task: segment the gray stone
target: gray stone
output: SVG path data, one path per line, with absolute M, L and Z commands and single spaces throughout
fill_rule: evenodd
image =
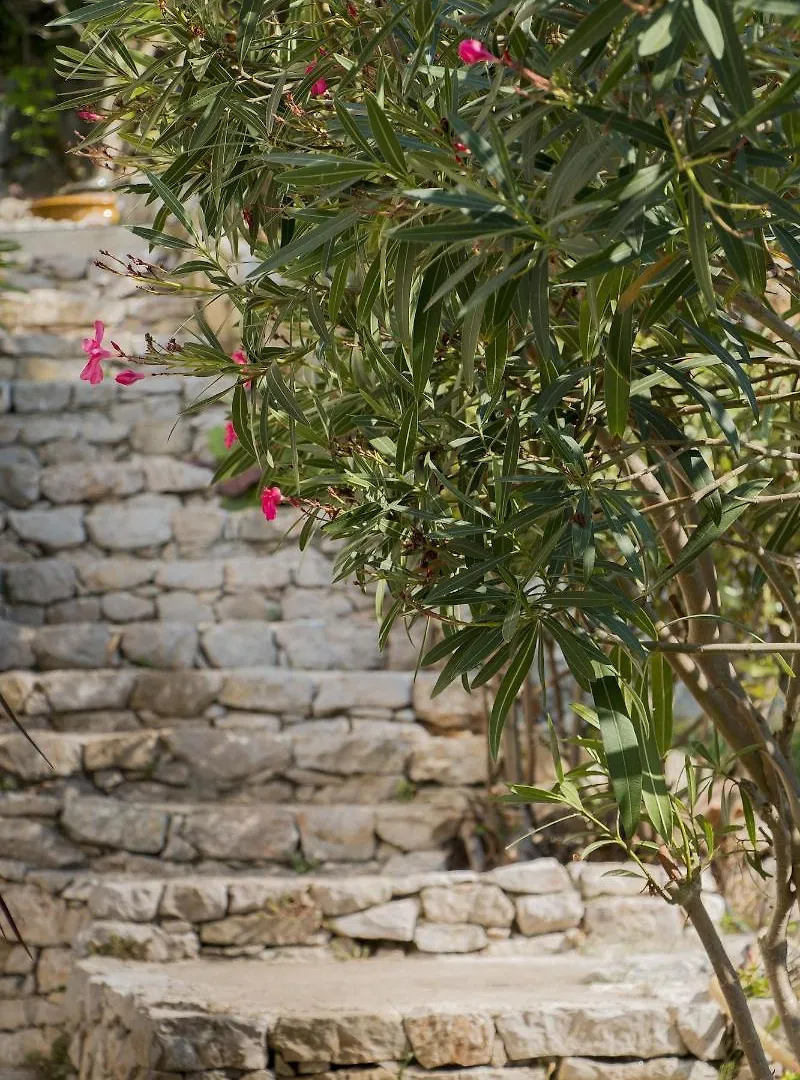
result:
M 433 801 L 425 803 L 418 801 L 411 804 L 380 807 L 377 812 L 376 831 L 381 839 L 404 851 L 427 851 L 440 847 L 456 835 L 465 814 L 465 805 L 460 802 Z
M 217 561 L 205 560 L 180 560 L 172 562 L 168 562 L 159 567 L 155 577 L 156 584 L 161 588 L 194 591 L 201 591 L 216 589 L 222 587 L 223 571 L 223 564 Z
M 91 540 L 100 547 L 115 551 L 132 551 L 142 548 L 162 546 L 172 538 L 171 517 L 178 503 L 174 496 L 140 495 L 132 498 L 123 503 L 98 505 L 87 513 L 86 524 Z
M 328 672 L 320 676 L 320 689 L 314 703 L 314 713 L 318 716 L 333 715 L 346 712 L 355 705 L 364 708 L 373 707 L 394 710 L 405 708 L 411 704 L 412 675 L 408 673 L 383 672 L 366 675 L 358 672 Z
M 149 455 L 171 455 L 179 457 L 187 452 L 191 445 L 191 432 L 185 423 L 176 425 L 175 420 L 167 419 L 147 419 L 135 423 L 131 431 L 130 438 L 132 449 L 138 453 Z
M 112 665 L 116 644 L 113 635 L 107 627 L 90 623 L 76 623 L 67 630 L 57 626 L 45 627 L 38 630 L 33 638 L 32 646 L 41 669 L 62 669 L 77 668 L 102 669 Z
M 70 623 L 94 622 L 99 621 L 101 612 L 99 600 L 94 597 L 78 597 L 68 600 L 58 602 L 50 606 L 46 612 L 47 622 L 52 625 L 61 625 Z
M 345 880 L 322 880 L 311 885 L 311 895 L 318 904 L 324 916 L 342 916 L 385 904 L 392 898 L 392 885 L 386 878 L 376 877 L 349 877 Z
M 195 628 L 187 624 L 158 622 L 153 624 L 142 623 L 129 627 L 122 632 L 121 643 L 122 652 L 130 662 L 146 667 L 177 669 L 192 668 L 198 648 L 198 634 Z
M 572 889 L 569 877 L 563 866 L 552 858 L 542 858 L 527 862 L 520 862 L 496 868 L 486 876 L 486 880 L 496 884 L 506 892 L 519 893 L 541 894 L 559 892 Z
M 154 1020 L 148 1059 L 151 1067 L 162 1071 L 158 1074 L 177 1072 L 181 1074 L 201 1072 L 211 1080 L 216 1076 L 205 1071 L 214 1069 L 259 1070 L 266 1066 L 266 1019 L 257 1017 L 238 1018 L 224 1013 L 154 1010 L 152 1014 Z
M 576 862 L 569 865 L 568 872 L 586 900 L 607 896 L 621 896 L 632 897 L 647 894 L 647 882 L 634 863 L 622 864 L 612 863 Z M 648 868 L 648 872 L 661 884 L 666 883 L 666 874 L 659 865 L 653 865 Z
M 153 765 L 157 754 L 159 741 L 157 733 L 149 731 L 137 731 L 132 733 L 110 734 L 97 739 L 90 739 L 85 742 L 83 752 L 84 767 L 88 773 L 111 768 L 126 771 L 134 771 L 149 770 Z
M 134 709 L 151 711 L 161 716 L 174 717 L 180 716 L 198 718 L 217 696 L 221 680 L 216 673 L 204 671 L 184 671 L 173 673 L 143 671 L 138 673 L 131 703 Z
M 497 885 L 478 883 L 466 883 L 448 887 L 431 887 L 422 890 L 421 897 L 425 919 L 435 923 L 472 923 L 486 927 L 510 927 L 513 921 L 515 912 L 513 904 Z
M 63 837 L 53 826 L 34 821 L 0 817 L 0 858 L 23 860 L 26 865 L 53 868 L 82 865 L 84 858 L 82 851 Z
M 291 748 L 286 737 L 265 732 L 251 731 L 240 732 L 188 727 L 167 732 L 165 741 L 171 753 L 180 760 L 187 762 L 193 775 L 216 784 L 231 784 L 258 773 L 262 779 L 281 774 L 291 763 Z
M 306 715 L 310 713 L 316 685 L 315 679 L 304 673 L 265 669 L 250 671 L 237 671 L 226 678 L 219 696 L 220 703 L 231 708 L 262 711 L 275 714 L 288 713 Z
M 257 620 L 265 622 L 273 621 L 281 618 L 281 607 L 277 602 L 269 600 L 257 594 L 226 596 L 217 603 L 215 609 L 217 618 L 221 621 L 232 620 L 236 621 L 249 620 Z
M 112 557 L 83 564 L 78 569 L 79 576 L 83 585 L 90 591 L 102 593 L 134 588 L 147 583 L 153 579 L 157 564 L 146 560 L 124 557 Z
M 332 670 L 352 668 L 366 670 L 381 667 L 382 659 L 377 643 L 377 627 L 350 622 L 345 633 L 337 623 L 327 624 L 320 621 L 306 621 L 308 622 L 279 624 L 275 626 L 275 635 L 288 667 L 313 670 Z
M 153 457 L 144 458 L 142 465 L 148 489 L 155 492 L 187 493 L 207 489 L 212 478 L 212 470 L 170 457 Z
M 78 505 L 56 509 L 39 509 L 10 511 L 8 515 L 9 523 L 20 538 L 39 545 L 47 550 L 57 550 L 81 545 L 86 539 L 83 508 Z
M 432 738 L 410 756 L 409 776 L 413 782 L 432 782 L 445 785 L 469 785 L 486 783 L 488 775 L 486 736 L 463 733 L 457 737 Z
M 551 933 L 580 925 L 584 910 L 583 902 L 577 893 L 571 891 L 552 894 L 519 896 L 516 901 L 517 922 L 521 932 L 527 936 Z
M 26 781 L 39 781 L 59 777 L 68 777 L 81 771 L 81 744 L 74 738 L 47 732 L 34 732 L 36 747 L 20 733 L 7 734 L 0 739 L 0 768 Z
M 132 671 L 64 671 L 50 671 L 40 677 L 39 681 L 51 709 L 58 713 L 79 712 L 104 709 L 121 710 L 126 707 L 136 679 L 136 673 Z
M 412 749 L 427 740 L 426 733 L 421 729 L 410 726 L 402 726 L 389 722 L 363 722 L 355 721 L 352 731 L 341 733 L 336 723 L 327 722 L 302 725 L 295 732 L 295 762 L 298 768 L 343 775 L 371 774 L 376 775 L 395 775 L 403 773 Z
M 150 619 L 155 615 L 155 604 L 152 599 L 141 597 L 129 592 L 115 592 L 103 596 L 101 609 L 104 617 L 113 622 L 118 622 L 122 623 Z
M 35 662 L 34 654 L 30 645 L 28 633 L 19 625 L 7 622 L 0 622 L 0 669 L 11 670 L 18 668 L 30 668 L 34 666 Z
M 68 405 L 71 393 L 71 386 L 65 382 L 35 382 L 17 381 L 13 387 L 14 410 L 18 413 L 49 412 L 58 412 L 65 409 Z
M 63 900 L 34 885 L 3 885 L 3 897 L 11 911 L 19 913 L 19 924 L 28 946 L 53 946 L 68 945 L 87 922 L 88 915 L 84 909 L 70 906 Z
M 666 904 L 661 898 L 644 896 L 630 897 L 619 896 L 615 897 L 601 897 L 587 901 L 583 929 L 593 942 L 605 942 L 617 940 L 634 941 L 657 941 L 660 947 L 668 947 L 675 944 L 683 935 L 684 917 L 678 907 Z
M 484 723 L 485 705 L 482 692 L 467 694 L 459 683 L 453 683 L 433 699 L 430 695 L 437 678 L 436 674 L 420 673 L 414 683 L 413 692 L 413 705 L 418 717 L 437 729 L 460 729 L 479 728 Z
M 374 812 L 366 807 L 352 806 L 303 807 L 297 811 L 297 821 L 300 832 L 303 851 L 306 858 L 313 861 L 368 861 L 375 853 Z
M 21 446 L 9 446 L 0 449 L 0 500 L 18 508 L 25 508 L 36 502 L 39 496 L 39 478 L 40 470 L 37 458 L 33 452 Z
M 9 598 L 14 602 L 38 604 L 47 604 L 74 596 L 77 586 L 75 569 L 67 562 L 56 559 L 43 559 L 32 562 L 7 566 L 4 570 L 4 579 Z
M 673 1008 L 672 1013 L 676 1021 L 679 1033 L 690 1054 L 704 1061 L 720 1060 L 725 1058 L 730 1048 L 730 1033 L 726 1019 L 719 1006 L 704 993 L 695 995 L 687 1001 L 687 993 L 680 993 L 675 995 L 679 1003 Z
M 396 1009 L 374 1013 L 362 1012 L 351 1015 L 323 1016 L 281 1016 L 270 1034 L 270 1042 L 286 1062 L 329 1061 L 335 1064 L 371 1064 L 382 1061 L 400 1061 L 406 1058 L 409 1048 L 400 1013 Z
M 288 860 L 297 848 L 298 835 L 293 816 L 287 809 L 275 806 L 245 806 L 229 805 L 221 808 L 194 809 L 187 815 L 182 831 L 183 838 L 195 847 L 202 855 L 210 858 L 237 861 L 251 861 Z
M 666 1057 L 645 1060 L 622 1062 L 583 1058 L 567 1058 L 562 1061 L 558 1075 L 558 1080 L 717 1080 L 718 1074 L 717 1069 L 705 1063 L 691 1058 Z
M 109 881 L 94 886 L 89 896 L 89 909 L 94 918 L 141 922 L 151 922 L 155 920 L 164 886 L 161 882 L 117 882 Z
M 59 464 L 42 470 L 40 482 L 43 496 L 52 502 L 60 504 L 69 503 L 96 502 L 114 497 L 132 495 L 142 490 L 144 481 L 141 470 L 122 463 L 99 463 Z
M 139 853 L 158 854 L 165 845 L 169 815 L 164 811 L 141 805 L 126 804 L 106 797 L 92 796 L 77 796 L 67 801 L 62 817 L 62 823 L 68 835 L 77 841 Z
M 220 921 L 204 923 L 200 929 L 201 941 L 209 945 L 236 946 L 255 944 L 270 946 L 299 945 L 313 943 L 321 924 L 321 911 L 306 893 L 295 891 L 278 898 L 264 910 L 247 914 L 231 916 Z
M 491 1062 L 495 1040 L 495 1028 L 491 1018 L 485 1014 L 435 1010 L 428 1008 L 419 1008 L 405 1017 L 404 1025 L 416 1060 L 424 1069 L 436 1069 L 448 1065 L 456 1065 L 464 1067 L 486 1065 Z
M 198 878 L 193 880 L 167 881 L 160 904 L 160 916 L 183 919 L 191 923 L 197 923 L 223 919 L 226 915 L 228 903 L 228 891 L 224 882 L 211 879 Z
M 420 919 L 414 935 L 414 943 L 419 951 L 425 953 L 469 953 L 478 951 L 487 946 L 489 940 L 484 927 L 472 924 L 450 924 L 427 922 Z
M 183 591 L 175 591 L 156 597 L 156 603 L 158 618 L 165 621 L 182 622 L 197 624 L 213 621 L 214 615 L 213 609 L 210 604 L 202 603 L 198 596 L 192 593 Z
M 211 665 L 218 668 L 230 668 L 253 667 L 258 665 L 275 666 L 277 659 L 274 636 L 271 627 L 251 622 L 223 622 L 204 632 L 202 638 L 203 649 Z
M 340 936 L 364 940 L 378 940 L 408 942 L 413 940 L 419 909 L 419 903 L 417 899 L 410 898 L 388 902 L 359 912 L 329 919 L 329 928 Z
M 225 511 L 209 505 L 187 506 L 175 512 L 172 517 L 172 525 L 176 541 L 182 554 L 188 556 L 204 553 L 221 538 L 227 517 Z

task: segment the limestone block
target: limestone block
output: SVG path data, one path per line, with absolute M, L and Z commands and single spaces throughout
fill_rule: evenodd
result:
M 186 591 L 175 591 L 155 597 L 158 618 L 164 621 L 181 622 L 197 624 L 214 621 L 213 609 L 209 603 L 203 603 L 199 595 Z
M 620 1001 L 591 1000 L 588 993 L 583 1001 L 545 1000 L 532 1012 L 507 1012 L 496 1016 L 496 1025 L 510 1061 L 555 1057 L 651 1058 L 684 1054 L 685 1049 L 676 1024 L 664 1002 L 653 996 L 646 1000 L 632 997 L 625 999 L 624 1009 L 620 1007 Z
M 200 928 L 200 939 L 204 944 L 225 946 L 259 944 L 271 946 L 298 945 L 312 943 L 321 925 L 321 911 L 307 893 L 295 892 L 277 898 L 263 910 L 247 914 L 231 916 L 220 921 L 204 923 Z
M 644 1061 L 614 1062 L 583 1058 L 566 1058 L 561 1063 L 557 1080 L 717 1080 L 718 1073 L 717 1069 L 703 1062 L 690 1058 L 664 1057 Z
M 464 1067 L 490 1064 L 495 1038 L 495 1028 L 491 1017 L 477 1013 L 436 1011 L 420 1007 L 405 1017 L 404 1026 L 417 1062 L 426 1069 L 435 1069 L 448 1065 L 458 1065 Z
M 415 898 L 387 902 L 355 913 L 332 918 L 329 923 L 330 928 L 335 933 L 341 936 L 364 940 L 376 940 L 409 942 L 413 940 L 419 909 L 419 903 Z
M 375 707 L 396 710 L 409 706 L 411 701 L 412 674 L 399 672 L 383 673 L 366 676 L 358 672 L 330 672 L 320 676 L 320 689 L 314 703 L 314 714 L 318 716 L 333 715 L 343 713 L 356 706 L 363 708 Z
M 297 848 L 298 834 L 292 813 L 280 806 L 247 806 L 229 805 L 221 808 L 193 809 L 187 814 L 181 835 L 205 857 L 237 861 L 287 860 Z
M 181 623 L 160 622 L 131 626 L 123 631 L 121 639 L 121 648 L 125 657 L 133 663 L 148 667 L 174 669 L 185 669 L 193 666 L 198 647 L 198 632 L 193 626 Z
M 513 1069 L 513 1073 L 509 1077 L 509 1069 L 499 1066 L 485 1066 L 466 1069 L 438 1069 L 435 1074 L 435 1080 L 548 1080 L 549 1072 L 548 1067 L 543 1065 L 535 1065 L 521 1066 L 517 1065 Z M 433 1080 L 428 1071 L 411 1065 L 403 1071 L 404 1080 Z M 495 1047 L 500 1046 L 499 1040 L 496 1040 Z M 395 1076 L 385 1080 L 396 1080 Z M 352 1080 L 359 1080 L 356 1076 Z
M 89 896 L 89 910 L 96 919 L 122 920 L 129 922 L 151 922 L 155 919 L 164 886 L 162 882 L 152 881 L 131 882 L 125 881 L 106 881 L 94 886 Z
M 18 914 L 20 927 L 29 946 L 47 946 L 68 945 L 87 922 L 88 915 L 84 909 L 69 907 L 65 901 L 34 885 L 24 884 L 12 884 L 3 887 L 3 897 L 10 909 Z
M 575 862 L 569 865 L 568 872 L 586 900 L 609 896 L 622 896 L 629 897 L 640 896 L 646 892 L 646 881 L 635 864 Z M 659 882 L 664 883 L 667 876 L 658 865 L 649 867 L 649 871 Z
M 149 1068 L 184 1073 L 215 1069 L 259 1070 L 266 1067 L 266 1019 L 257 1017 L 239 1018 L 220 1013 L 182 1012 L 153 1009 L 150 1014 L 151 1021 L 148 1060 Z
M 498 886 L 479 883 L 465 883 L 449 887 L 445 886 L 424 888 L 421 893 L 424 918 L 435 923 L 472 923 L 488 927 L 509 927 L 514 920 L 514 905 Z
M 35 454 L 30 450 L 21 446 L 10 446 L 0 449 L 0 500 L 16 508 L 27 508 L 39 499 L 40 468 Z
M 697 1058 L 705 1061 L 718 1060 L 725 1058 L 730 1048 L 730 1034 L 725 1017 L 718 1005 L 704 994 L 696 994 L 690 998 L 684 993 L 675 994 L 676 1002 L 671 1011 L 677 1025 L 678 1031 L 690 1054 Z
M 281 606 L 275 601 L 271 601 L 260 595 L 255 593 L 247 595 L 224 596 L 215 606 L 216 617 L 221 621 L 238 621 L 257 620 L 265 622 L 273 621 L 281 618 Z
M 25 865 L 53 868 L 78 865 L 84 862 L 84 856 L 80 849 L 70 842 L 51 825 L 14 818 L 0 818 L 0 857 L 24 861 Z
M 13 386 L 14 411 L 20 413 L 47 412 L 60 412 L 67 407 L 71 394 L 70 383 L 55 382 L 16 381 Z
M 50 466 L 42 470 L 40 481 L 42 495 L 51 502 L 59 504 L 97 502 L 115 497 L 126 497 L 140 492 L 145 484 L 142 470 L 125 463 L 91 463 L 81 462 Z
M 160 927 L 145 923 L 110 920 L 92 922 L 75 940 L 74 947 L 77 956 L 106 956 L 121 960 L 133 960 L 157 963 L 172 962 L 197 957 L 200 945 L 194 933 L 166 934 Z
M 414 943 L 419 951 L 425 953 L 466 953 L 475 952 L 487 946 L 489 941 L 484 927 L 473 924 L 450 924 L 421 921 L 417 925 L 414 937 Z
M 139 853 L 158 854 L 165 844 L 169 816 L 165 811 L 138 804 L 127 804 L 107 797 L 93 796 L 77 796 L 67 801 L 62 817 L 62 823 L 68 835 L 77 841 Z
M 112 632 L 106 627 L 89 623 L 76 623 L 67 631 L 57 626 L 40 628 L 33 637 L 32 646 L 40 668 L 47 670 L 79 668 L 100 669 L 112 666 L 115 647 Z
M 486 875 L 486 880 L 496 884 L 506 892 L 518 893 L 542 894 L 565 891 L 572 888 L 568 874 L 562 865 L 552 858 L 541 858 L 526 862 L 520 862 L 496 868 Z
M 130 438 L 132 449 L 140 454 L 151 455 L 171 455 L 179 457 L 189 451 L 191 444 L 191 433 L 187 424 L 181 422 L 176 426 L 174 419 L 165 418 L 161 419 L 148 418 L 135 423 L 131 429 Z
M 30 633 L 18 624 L 7 622 L 0 622 L 0 669 L 8 670 L 35 667 L 35 657 L 30 642 Z
M 220 784 L 229 784 L 255 774 L 262 774 L 263 778 L 278 775 L 288 767 L 291 761 L 291 747 L 286 737 L 261 731 L 242 731 L 187 727 L 165 733 L 164 740 L 170 752 L 179 760 L 187 762 L 193 774 L 202 780 Z
M 20 945 L 12 944 L 8 941 L 3 941 L 0 945 L 0 974 L 7 975 L 29 974 L 33 971 L 36 963 L 37 951 L 40 959 L 43 950 L 35 950 L 31 955 Z M 3 879 L 6 876 L 4 872 Z
M 528 937 L 540 934 L 548 934 L 578 926 L 583 918 L 584 910 L 583 902 L 577 893 L 571 891 L 551 894 L 518 896 L 516 900 L 517 923 L 521 932 Z
M 133 709 L 150 711 L 162 716 L 198 718 L 214 700 L 221 684 L 221 678 L 214 672 L 193 670 L 168 673 L 164 672 L 143 671 L 136 674 L 136 684 L 131 703 Z
M 374 877 L 349 877 L 344 880 L 322 880 L 311 884 L 311 895 L 320 907 L 324 916 L 338 916 L 347 915 L 385 904 L 392 898 L 392 885 L 386 878 Z
M 53 624 L 92 622 L 99 622 L 101 609 L 99 600 L 94 597 L 80 597 L 51 604 L 46 612 L 46 619 L 48 623 Z
M 46 550 L 58 550 L 78 546 L 86 541 L 86 532 L 84 528 L 84 509 L 79 506 L 66 506 L 56 509 L 43 509 L 13 510 L 8 513 L 8 522 L 16 534 L 23 540 L 38 544 Z
M 375 849 L 375 814 L 368 807 L 344 806 L 311 806 L 297 811 L 297 822 L 300 832 L 302 848 L 306 858 L 315 861 L 366 861 L 373 857 Z
M 99 739 L 86 741 L 83 750 L 84 769 L 88 772 L 114 768 L 126 771 L 137 771 L 149 769 L 154 763 L 158 747 L 158 734 L 149 730 L 105 736 Z
M 430 695 L 438 676 L 434 673 L 420 673 L 415 681 L 413 691 L 413 706 L 419 718 L 438 729 L 470 728 L 483 723 L 485 718 L 485 707 L 482 693 L 469 694 L 457 683 L 452 684 L 433 699 Z
M 226 511 L 208 505 L 192 505 L 176 510 L 171 518 L 175 538 L 182 555 L 191 556 L 205 552 L 222 537 L 223 531 L 227 518 Z
M 332 1017 L 281 1016 L 270 1034 L 270 1043 L 287 1062 L 329 1061 L 335 1064 L 371 1064 L 382 1061 L 401 1061 L 408 1055 L 409 1046 L 399 1011 L 387 1009 L 376 1013 L 362 1013 Z
M 187 920 L 190 924 L 222 919 L 226 915 L 228 903 L 228 892 L 224 882 L 212 879 L 198 878 L 166 882 L 158 913 L 163 917 L 170 917 Z
M 57 713 L 77 712 L 105 709 L 120 710 L 126 707 L 137 677 L 134 671 L 72 671 L 64 670 L 47 672 L 39 680 L 51 709 Z
M 91 592 L 108 592 L 131 589 L 146 584 L 152 580 L 155 573 L 157 564 L 147 560 L 124 556 L 118 556 L 82 564 L 78 568 L 78 574 L 83 585 Z
M 402 805 L 380 807 L 377 812 L 376 831 L 381 839 L 404 851 L 423 851 L 438 848 L 456 835 L 464 815 L 463 804 L 455 802 L 450 805 L 446 803 L 428 803 L 416 802 Z
M 53 1042 L 59 1034 L 59 1028 L 43 1027 L 21 1029 L 13 1032 L 0 1032 L 0 1060 L 6 1068 L 29 1065 L 31 1058 L 39 1057 L 47 1058 Z
M 411 755 L 409 775 L 413 782 L 433 782 L 444 785 L 468 785 L 485 783 L 488 775 L 487 748 L 485 736 L 462 733 L 455 737 L 433 737 Z
M 26 781 L 43 780 L 74 775 L 81 770 L 81 747 L 77 740 L 45 732 L 35 732 L 35 739 L 41 753 L 21 734 L 11 734 L 0 737 L 0 771 L 6 771 Z
M 258 665 L 273 666 L 277 663 L 277 656 L 274 633 L 269 626 L 249 621 L 225 621 L 205 631 L 202 636 L 202 645 L 207 658 L 213 667 L 224 668 L 254 667 Z
M 633 941 L 657 941 L 663 949 L 679 941 L 683 931 L 684 917 L 679 908 L 667 904 L 658 897 L 639 896 L 635 897 L 601 897 L 587 901 L 583 929 L 593 943 L 616 940 Z
M 3 575 L 5 586 L 9 599 L 16 603 L 47 604 L 72 597 L 76 592 L 76 571 L 68 562 L 57 559 L 42 559 L 27 563 L 21 563 L 5 567 Z
M 141 597 L 129 592 L 117 592 L 105 595 L 102 599 L 101 609 L 104 617 L 112 622 L 118 622 L 122 623 L 154 618 L 155 610 L 155 605 L 152 599 Z
M 344 630 L 340 625 L 308 620 L 304 622 L 279 624 L 274 627 L 275 636 L 285 658 L 287 667 L 300 669 L 323 670 L 353 669 L 360 670 L 376 669 L 382 666 L 383 660 L 377 642 L 377 627 L 372 624 L 360 624 L 350 620 Z
M 303 725 L 294 732 L 295 764 L 299 768 L 346 776 L 359 774 L 388 775 L 402 775 L 413 748 L 421 744 L 428 745 L 425 731 L 410 725 L 404 726 L 395 724 L 390 721 L 355 721 L 352 731 L 342 733 L 334 723 L 320 723 Z
M 204 467 L 179 460 L 174 457 L 153 455 L 143 459 L 142 466 L 148 490 L 161 493 L 188 493 L 207 489 L 212 478 L 212 471 Z
M 160 588 L 203 592 L 207 590 L 221 588 L 223 579 L 223 565 L 220 561 L 204 560 L 179 560 L 165 563 L 158 568 L 155 577 L 155 582 Z
M 290 587 L 283 591 L 281 599 L 284 620 L 294 620 L 320 618 L 320 613 L 324 613 L 324 617 L 329 620 L 352 613 L 352 606 L 343 591 L 334 589 L 310 589 Z
M 249 671 L 238 671 L 226 677 L 219 698 L 220 703 L 231 708 L 249 710 L 258 710 L 274 714 L 291 713 L 297 715 L 307 715 L 310 711 L 316 687 L 315 679 L 309 674 L 265 669 Z
M 296 550 L 288 548 L 274 554 L 258 556 L 242 556 L 228 560 L 225 566 L 224 584 L 226 592 L 233 594 L 260 591 L 274 594 L 290 585 L 299 554 Z
M 145 494 L 132 497 L 123 503 L 96 505 L 86 516 L 86 525 L 91 539 L 97 546 L 113 551 L 134 551 L 141 548 L 158 547 L 168 542 L 172 536 L 172 517 L 178 505 L 178 501 L 174 496 Z
M 48 994 L 61 990 L 66 986 L 72 962 L 72 949 L 68 947 L 49 947 L 41 950 L 39 954 L 36 970 L 37 987 L 40 994 Z

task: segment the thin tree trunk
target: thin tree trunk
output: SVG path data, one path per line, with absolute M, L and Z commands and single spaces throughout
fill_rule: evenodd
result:
M 768 927 L 758 939 L 766 973 L 777 1012 L 787 1040 L 795 1058 L 800 1059 L 800 1004 L 789 979 L 787 932 L 797 898 L 794 880 L 791 839 L 784 825 L 776 819 L 771 824 L 776 865 L 775 874 L 775 905 Z

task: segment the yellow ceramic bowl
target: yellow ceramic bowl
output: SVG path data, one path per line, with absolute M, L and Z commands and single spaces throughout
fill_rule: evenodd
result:
M 30 212 L 35 216 L 48 219 L 80 221 L 90 217 L 95 217 L 107 224 L 118 224 L 120 215 L 115 196 L 111 193 L 91 192 L 59 195 L 35 200 L 31 203 Z

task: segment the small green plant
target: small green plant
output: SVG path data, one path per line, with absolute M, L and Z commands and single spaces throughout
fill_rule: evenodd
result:
M 123 960 L 146 960 L 146 944 L 117 936 L 112 934 L 106 941 L 90 945 L 88 949 L 89 955 L 108 957 Z
M 48 1054 L 36 1053 L 28 1055 L 27 1062 L 35 1072 L 37 1080 L 70 1080 L 76 1075 L 69 1058 L 69 1037 L 65 1034 L 61 1034 L 54 1041 Z
M 769 982 L 763 971 L 757 964 L 753 963 L 739 969 L 739 979 L 746 996 L 750 998 L 765 998 L 770 996 Z
M 294 872 L 298 874 L 306 874 L 311 873 L 318 868 L 319 864 L 317 860 L 307 858 L 301 853 L 297 853 L 291 857 L 291 865 Z
M 393 797 L 396 802 L 407 803 L 412 801 L 416 798 L 417 792 L 416 785 L 406 778 L 403 778 L 397 782 Z

